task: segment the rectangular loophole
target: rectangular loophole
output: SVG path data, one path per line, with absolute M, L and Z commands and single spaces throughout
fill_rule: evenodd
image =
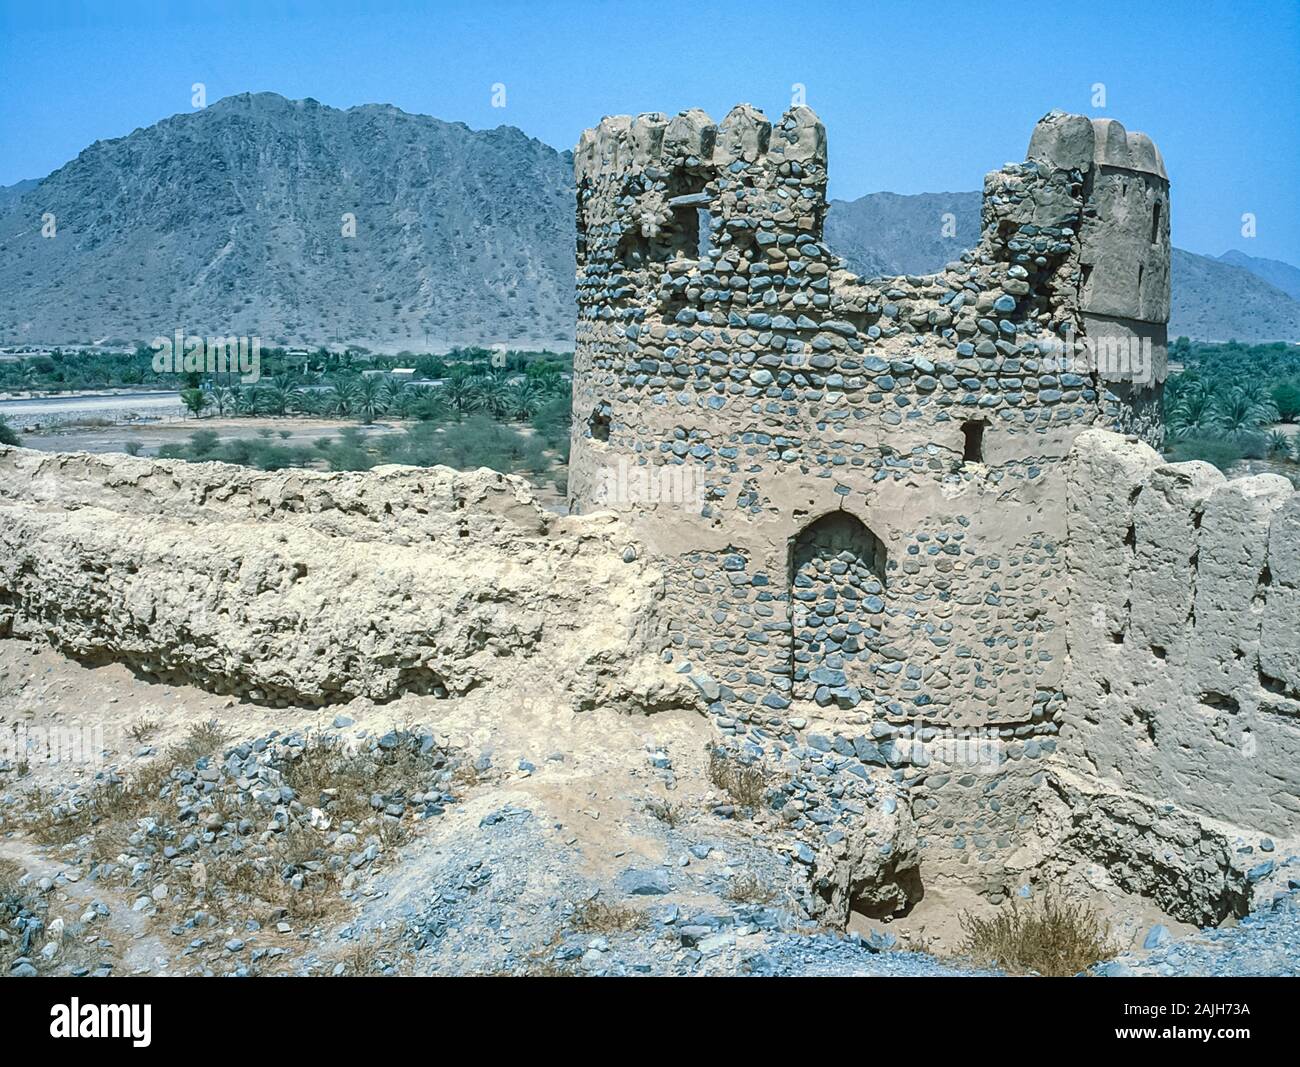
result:
M 983 420 L 973 420 L 963 423 L 962 429 L 964 437 L 963 450 L 963 462 L 984 462 L 984 434 L 987 423 Z

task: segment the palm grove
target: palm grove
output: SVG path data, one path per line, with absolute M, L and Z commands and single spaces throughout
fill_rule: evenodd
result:
M 571 357 L 551 353 L 513 352 L 495 356 L 483 349 L 454 350 L 445 356 L 374 356 L 321 351 L 304 356 L 273 349 L 263 354 L 263 380 L 248 386 L 233 378 L 154 374 L 147 349 L 131 354 L 56 353 L 0 366 L 0 390 L 56 391 L 113 387 L 176 388 L 193 417 L 325 418 L 356 423 L 308 447 L 287 443 L 292 433 L 262 428 L 254 438 L 224 439 L 213 430 L 197 430 L 186 443 L 162 446 L 159 456 L 192 460 L 217 460 L 273 469 L 300 465 L 339 470 L 363 470 L 380 463 L 443 464 L 459 468 L 486 466 L 563 486 L 568 455 Z M 1300 484 L 1300 435 L 1293 430 L 1300 417 L 1300 346 L 1288 344 L 1199 343 L 1180 337 L 1169 350 L 1174 372 L 1165 385 L 1164 406 L 1168 455 L 1174 460 L 1203 459 L 1227 470 L 1245 459 L 1265 460 Z M 402 424 L 398 433 L 369 434 L 364 428 L 379 421 Z M 390 374 L 401 363 L 412 367 L 414 380 L 398 380 Z M 0 421 L 0 443 L 16 439 Z
M 262 355 L 263 380 L 243 385 L 237 375 L 163 374 L 154 372 L 146 349 L 132 354 L 87 354 L 79 361 L 70 353 L 57 352 L 0 368 L 0 388 L 58 392 L 90 388 L 177 388 L 183 405 L 193 417 L 284 419 L 303 418 L 355 421 L 356 426 L 343 426 L 337 438 L 318 438 L 311 447 L 286 443 L 293 433 L 262 428 L 255 437 L 227 439 L 212 430 L 198 430 L 184 443 L 162 446 L 157 456 L 195 461 L 214 460 L 272 469 L 301 466 L 340 470 L 363 470 L 381 463 L 442 464 L 462 468 L 485 466 L 553 481 L 562 489 L 568 454 L 570 394 L 568 357 L 548 352 L 491 353 L 480 349 L 455 350 L 444 357 L 371 356 L 324 351 L 302 357 L 273 348 Z M 362 428 L 382 420 L 403 424 L 401 433 L 363 434 Z M 414 363 L 412 381 L 393 378 L 391 372 L 401 363 Z M 126 452 L 141 452 L 138 442 L 127 442 Z
M 1171 348 L 1170 361 L 1183 367 L 1165 383 L 1164 410 L 1168 449 L 1173 459 L 1202 459 L 1226 470 L 1244 459 L 1270 460 L 1295 480 L 1300 479 L 1300 436 L 1292 428 L 1300 418 L 1300 346 L 1279 343 L 1259 345 L 1192 343 L 1180 337 Z

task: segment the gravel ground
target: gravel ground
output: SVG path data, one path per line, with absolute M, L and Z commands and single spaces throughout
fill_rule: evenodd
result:
M 650 817 L 635 832 L 661 848 L 668 861 L 654 864 L 629 854 L 620 857 L 609 877 L 592 876 L 580 851 L 566 845 L 566 831 L 540 811 L 512 803 L 485 811 L 470 803 L 464 812 L 451 813 L 438 843 L 404 856 L 376 889 L 389 900 L 380 920 L 401 942 L 410 972 L 432 974 L 730 975 L 951 975 L 980 973 L 917 953 L 890 951 L 894 939 L 881 929 L 867 938 L 826 933 L 804 917 L 802 876 L 783 857 L 743 840 L 738 827 L 723 819 L 701 818 L 688 828 L 671 828 Z M 344 932 L 350 940 L 365 936 L 356 926 Z M 456 825 L 478 820 L 471 834 Z
M 110 709 L 123 726 L 156 720 L 149 743 L 109 736 L 106 766 L 36 763 L 25 772 L 0 764 L 0 877 L 24 871 L 0 928 L 0 960 L 10 974 L 473 974 L 893 976 L 982 974 L 961 961 L 913 951 L 928 939 L 894 941 L 904 923 L 869 923 L 845 937 L 811 921 L 806 870 L 782 849 L 778 825 L 725 816 L 706 780 L 704 743 L 711 727 L 695 718 L 528 718 L 494 703 L 411 697 L 382 708 L 361 700 L 318 717 L 310 733 L 348 737 L 362 753 L 401 752 L 407 724 L 416 724 L 420 746 L 446 736 L 447 755 L 369 797 L 365 812 L 336 813 L 324 794 L 286 780 L 286 761 L 309 726 L 299 714 L 249 706 L 182 687 L 142 685 L 117 665 L 92 670 L 35 647 L 0 641 L 0 725 L 10 721 L 75 722 Z M 1136 929 L 1147 945 L 1097 969 L 1105 975 L 1295 975 L 1300 972 L 1300 860 L 1270 843 L 1259 845 L 1258 912 L 1234 926 L 1177 937 L 1160 927 Z M 135 774 L 215 717 L 238 726 L 218 751 L 174 768 L 109 848 L 94 849 L 86 833 L 63 845 L 42 846 L 31 833 L 21 796 L 40 788 L 53 813 L 121 768 Z M 323 882 L 323 913 L 301 913 L 294 904 L 296 880 Z M 233 873 L 231 856 L 259 865 L 260 876 L 231 895 L 218 888 Z
M 1300 976 L 1300 866 L 1293 857 L 1286 864 L 1293 873 L 1285 881 L 1287 889 L 1277 891 L 1270 905 L 1244 918 L 1236 926 L 1204 930 L 1194 937 L 1165 940 L 1158 929 L 1148 935 L 1148 943 L 1156 945 L 1142 958 L 1135 954 L 1127 954 L 1099 968 L 1098 973 L 1105 976 L 1162 976 L 1225 977 Z

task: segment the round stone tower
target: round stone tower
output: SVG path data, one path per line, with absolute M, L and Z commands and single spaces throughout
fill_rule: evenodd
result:
M 1114 122 L 1052 112 L 1035 127 L 1026 160 L 986 176 L 979 242 L 938 274 L 863 281 L 845 271 L 825 244 L 826 131 L 810 109 L 794 107 L 775 126 L 750 105 L 739 105 L 717 126 L 701 111 L 606 118 L 576 146 L 578 306 L 570 501 L 574 511 L 624 511 L 641 553 L 654 558 L 668 578 L 664 657 L 696 681 L 737 749 L 779 761 L 825 740 L 837 772 L 850 771 L 826 826 L 832 829 L 881 768 L 897 782 L 919 779 L 909 794 L 920 833 L 969 843 L 968 861 L 996 865 L 1023 810 L 988 802 L 988 779 L 924 774 L 925 741 L 973 733 L 1014 741 L 1038 755 L 1050 754 L 1061 697 L 1064 503 L 1059 466 L 1081 430 L 1098 425 L 1156 436 L 1169 302 L 1169 182 L 1154 144 Z M 1033 776 L 1030 766 L 998 772 Z

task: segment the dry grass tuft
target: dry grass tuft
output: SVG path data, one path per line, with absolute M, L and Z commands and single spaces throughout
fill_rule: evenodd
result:
M 201 757 L 213 755 L 225 745 L 230 733 L 213 719 L 205 723 L 195 724 L 190 727 L 182 741 L 168 750 L 163 759 L 170 768 L 179 765 L 190 766 Z
M 732 879 L 727 886 L 725 892 L 726 898 L 735 903 L 760 905 L 770 903 L 778 895 L 774 888 L 762 882 L 752 874 L 746 874 Z
M 458 800 L 462 799 L 473 789 L 486 780 L 486 775 L 477 768 L 472 760 L 467 759 L 460 762 L 452 772 L 449 784 L 450 791 Z
M 709 780 L 715 787 L 725 792 L 742 808 L 759 809 L 764 805 L 769 787 L 768 777 L 759 767 L 741 764 L 719 747 L 710 745 L 708 751 L 708 765 L 707 772 Z
M 643 810 L 654 818 L 668 826 L 674 828 L 685 822 L 688 814 L 685 808 L 681 805 L 656 798 L 651 798 L 644 801 Z
M 23 871 L 18 864 L 8 859 L 0 858 L 0 921 L 8 919 L 22 908 L 25 895 L 19 884 Z
M 160 728 L 160 722 L 155 719 L 140 719 L 130 725 L 127 729 L 127 735 L 138 744 L 144 744 L 154 736 Z
M 638 930 L 646 925 L 646 916 L 637 909 L 621 904 L 612 904 L 595 898 L 580 905 L 569 919 L 567 925 L 572 932 L 606 935 Z
M 1014 897 L 992 916 L 984 919 L 966 911 L 959 918 L 966 937 L 960 949 L 978 962 L 1016 973 L 1032 973 L 1053 977 L 1072 976 L 1115 953 L 1109 924 L 1091 903 L 1060 898 L 1049 890 L 1027 901 Z
M 331 735 L 319 735 L 310 739 L 297 758 L 282 765 L 281 770 L 287 783 L 308 803 L 322 808 L 334 818 L 360 822 L 373 815 L 372 795 L 406 794 L 426 789 L 435 774 L 446 765 L 447 754 L 436 747 L 421 753 L 417 739 L 407 736 L 396 748 L 376 753 L 352 751 L 342 739 Z
M 391 969 L 400 962 L 400 950 L 397 940 L 392 936 L 373 931 L 350 943 L 336 956 L 336 962 L 343 965 L 337 976 L 347 977 L 388 976 Z
M 112 858 L 117 852 L 105 852 L 126 837 L 114 830 L 147 813 L 156 802 L 158 789 L 170 773 L 170 767 L 153 760 L 134 777 L 99 785 L 74 801 L 69 797 L 59 798 L 41 789 L 27 795 L 28 832 L 39 843 L 50 845 L 68 844 L 86 834 L 105 835 L 100 858 Z
M 201 823 L 215 830 L 215 838 L 195 854 L 187 885 L 174 881 L 170 906 L 209 909 L 232 926 L 252 914 L 266 923 L 284 917 L 299 920 L 320 920 L 339 906 L 339 890 L 352 869 L 340 861 L 328 836 L 335 829 L 355 835 L 351 844 L 340 846 L 342 854 L 375 846 L 388 853 L 410 840 L 413 832 L 408 822 L 383 812 L 383 806 L 444 785 L 449 759 L 447 752 L 416 736 L 404 734 L 372 750 L 356 750 L 337 737 L 318 735 L 273 754 L 271 766 L 308 806 L 325 810 L 333 829 L 305 825 L 305 815 L 271 835 L 248 829 L 263 823 L 263 813 L 248 791 L 226 775 L 206 797 Z M 175 824 L 178 768 L 190 769 L 204 757 L 222 759 L 227 732 L 214 721 L 193 726 L 181 741 L 155 759 L 75 794 L 31 793 L 26 800 L 27 830 L 40 843 L 63 845 L 75 842 L 92 861 L 118 863 L 117 878 L 130 869 L 129 858 L 183 838 L 194 826 Z

